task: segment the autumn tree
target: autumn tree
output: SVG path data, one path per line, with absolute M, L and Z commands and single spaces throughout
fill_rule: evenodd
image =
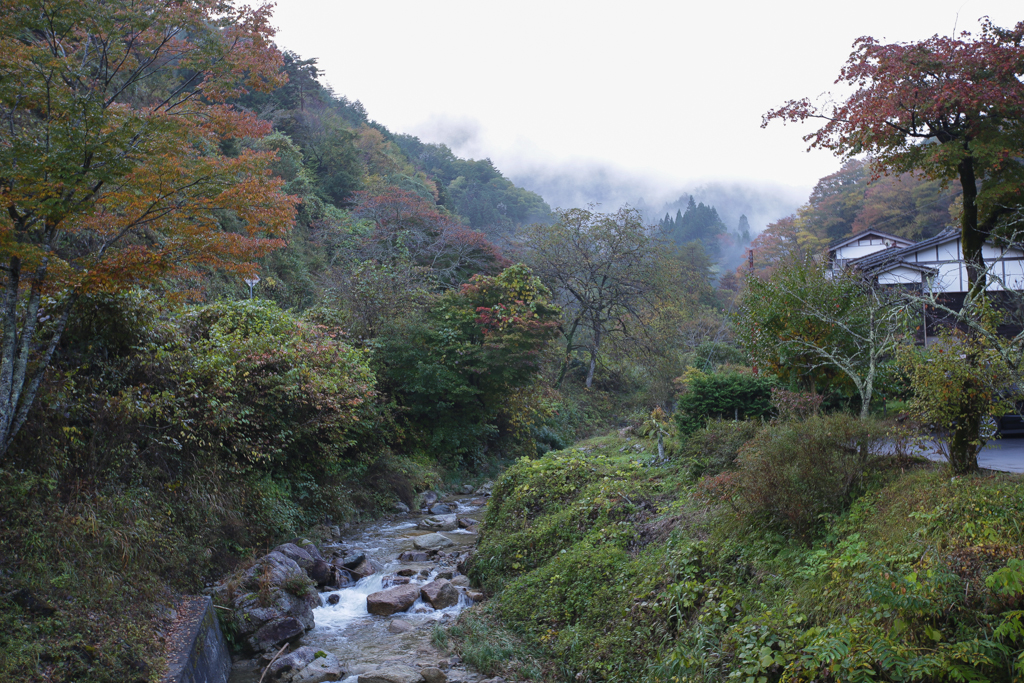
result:
M 753 270 L 759 277 L 768 277 L 778 268 L 805 260 L 824 252 L 825 242 L 804 228 L 800 219 L 795 214 L 780 219 L 768 225 L 750 244 L 752 255 Z M 750 269 L 749 262 L 739 267 L 740 271 L 747 273 Z
M 983 268 L 982 245 L 1008 215 L 1021 209 L 1024 184 L 1024 21 L 1009 30 L 996 27 L 984 18 L 979 36 L 964 32 L 957 37 L 936 36 L 912 43 L 882 44 L 870 37 L 859 38 L 837 81 L 847 84 L 855 91 L 841 103 L 818 107 L 807 99 L 794 100 L 764 115 L 763 126 L 776 119 L 787 121 L 825 120 L 824 127 L 804 137 L 812 148 L 826 148 L 847 159 L 869 152 L 875 174 L 921 171 L 930 178 L 959 182 L 963 193 L 962 232 L 961 240 L 971 284 L 978 285 Z
M 220 154 L 221 145 L 232 139 L 260 137 L 270 131 L 269 125 L 224 103 L 246 90 L 279 86 L 280 55 L 270 42 L 269 7 L 255 9 L 206 0 L 172 3 L 115 1 L 89 4 L 74 0 L 0 0 L 0 204 L 0 261 L 3 272 L 3 339 L 0 348 L 0 451 L 6 451 L 25 419 L 77 299 L 84 294 L 110 292 L 201 269 L 226 268 L 240 274 L 252 271 L 252 260 L 279 246 L 293 215 L 293 204 L 267 170 L 274 153 L 247 150 L 230 157 Z M 235 230 L 223 230 L 218 219 L 230 214 Z
M 362 242 L 356 254 L 360 260 L 370 259 L 386 264 L 406 262 L 412 266 L 426 269 L 436 285 L 444 287 L 458 286 L 477 274 L 490 274 L 498 271 L 508 263 L 497 249 L 482 233 L 472 230 L 450 216 L 446 215 L 422 197 L 410 191 L 389 187 L 379 192 L 356 192 L 352 215 L 371 224 L 371 231 Z
M 556 303 L 562 308 L 565 355 L 557 382 L 561 384 L 575 352 L 582 349 L 589 358 L 585 385 L 591 388 L 598 363 L 607 344 L 625 344 L 635 351 L 648 345 L 660 328 L 659 317 L 693 306 L 708 287 L 706 259 L 687 259 L 687 253 L 676 250 L 652 236 L 637 210 L 626 207 L 613 214 L 602 214 L 586 209 L 572 209 L 559 212 L 559 220 L 553 225 L 533 224 L 518 235 L 525 260 L 554 291 Z
M 868 151 L 876 174 L 920 171 L 928 177 L 945 181 L 958 181 L 962 191 L 961 242 L 970 288 L 958 316 L 963 320 L 980 319 L 984 311 L 986 271 L 982 253 L 983 244 L 1019 218 L 1024 197 L 1024 21 L 1004 30 L 983 19 L 979 36 L 964 32 L 957 37 L 935 37 L 911 43 L 882 44 L 870 37 L 859 38 L 838 79 L 855 90 L 843 103 L 819 108 L 806 99 L 793 101 L 764 115 L 763 125 L 777 118 L 786 121 L 825 120 L 825 126 L 805 137 L 812 147 L 826 148 L 847 159 Z M 978 468 L 967 439 L 953 438 L 951 460 L 959 472 Z M 968 403 L 960 426 L 979 423 L 981 403 Z M 979 372 L 984 362 L 983 354 L 968 353 L 961 362 Z

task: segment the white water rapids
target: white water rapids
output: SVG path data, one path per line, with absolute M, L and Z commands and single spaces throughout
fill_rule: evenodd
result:
M 320 593 L 322 606 L 313 610 L 315 625 L 294 647 L 309 645 L 336 655 L 345 666 L 348 676 L 343 683 L 356 683 L 358 675 L 386 664 L 401 663 L 412 666 L 435 666 L 446 657 L 432 646 L 431 637 L 434 623 L 449 623 L 464 609 L 473 604 L 461 588 L 458 604 L 437 611 L 420 598 L 406 611 L 386 617 L 368 614 L 366 597 L 385 588 L 386 580 L 402 569 L 412 569 L 417 573 L 410 578 L 409 584 L 422 585 L 435 579 L 440 571 L 456 571 L 454 566 L 438 566 L 437 561 L 402 563 L 397 558 L 403 551 L 413 550 L 413 538 L 430 532 L 417 529 L 417 520 L 429 515 L 402 515 L 399 520 L 386 520 L 364 526 L 342 540 L 346 557 L 362 554 L 379 570 L 349 587 Z M 266 662 L 246 661 L 235 665 L 229 683 L 257 683 Z M 444 553 L 460 552 L 476 543 L 476 534 L 460 530 L 440 533 L 456 543 Z M 458 516 L 471 515 L 480 507 L 466 500 L 448 503 Z M 390 633 L 387 627 L 394 618 L 409 622 L 414 629 L 406 633 Z M 327 602 L 331 595 L 338 595 L 338 602 L 332 605 Z M 476 680 L 477 675 L 465 672 L 467 681 Z M 327 545 L 323 550 L 326 556 L 333 548 Z

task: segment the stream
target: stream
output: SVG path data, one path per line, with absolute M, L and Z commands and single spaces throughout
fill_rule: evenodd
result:
M 476 544 L 477 534 L 460 530 L 439 532 L 456 544 L 429 560 L 422 562 L 400 561 L 399 554 L 412 550 L 415 537 L 435 532 L 418 529 L 417 522 L 430 514 L 413 512 L 350 529 L 341 543 L 321 545 L 323 555 L 342 551 L 347 556 L 364 554 L 377 571 L 348 587 L 320 593 L 322 605 L 314 610 L 315 627 L 301 638 L 288 652 L 302 646 L 309 646 L 332 653 L 344 664 L 346 675 L 343 683 L 357 683 L 359 675 L 386 665 L 402 664 L 416 668 L 435 667 L 445 671 L 448 681 L 473 683 L 484 678 L 466 669 L 456 657 L 448 657 L 431 643 L 434 624 L 450 624 L 463 609 L 474 603 L 460 586 L 458 604 L 437 611 L 419 597 L 407 611 L 388 616 L 371 615 L 367 610 L 367 596 L 390 587 L 398 571 L 414 572 L 408 583 L 422 586 L 448 571 L 458 576 L 454 558 Z M 228 683 L 258 683 L 267 661 L 241 660 L 234 664 Z M 482 515 L 485 499 L 469 496 L 445 501 L 458 517 Z M 406 621 L 413 629 L 403 633 L 388 631 L 394 620 Z M 328 604 L 332 594 L 338 597 L 336 604 Z

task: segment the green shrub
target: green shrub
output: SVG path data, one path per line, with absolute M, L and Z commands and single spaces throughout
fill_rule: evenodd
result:
M 394 325 L 378 342 L 374 358 L 384 389 L 394 396 L 405 425 L 404 448 L 438 459 L 444 466 L 479 465 L 487 448 L 502 436 L 500 425 L 516 421 L 514 395 L 536 382 L 541 353 L 554 334 L 559 310 L 549 303 L 550 293 L 525 265 L 511 266 L 496 277 L 475 276 L 470 283 L 444 294 L 422 317 Z M 524 434 L 529 435 L 528 425 L 522 425 Z
M 688 435 L 700 429 L 708 419 L 755 419 L 772 415 L 771 392 L 778 382 L 774 378 L 733 373 L 696 376 L 690 383 L 687 392 L 680 397 L 674 416 L 681 435 Z
M 822 516 L 842 512 L 864 489 L 864 480 L 869 461 L 869 446 L 884 434 L 877 424 L 842 414 L 813 417 L 805 421 L 770 425 L 761 430 L 743 448 L 738 459 L 739 473 L 735 480 L 737 497 L 742 509 L 752 518 L 769 522 L 805 539 L 820 525 Z
M 704 476 L 712 476 L 735 467 L 735 462 L 741 448 L 758 433 L 762 426 L 759 421 L 747 420 L 738 421 L 717 419 L 708 421 L 704 427 L 685 438 L 677 461 L 685 466 L 690 476 L 695 479 Z

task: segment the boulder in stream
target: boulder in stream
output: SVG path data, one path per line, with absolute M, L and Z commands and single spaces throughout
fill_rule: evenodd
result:
M 440 610 L 458 603 L 459 594 L 456 588 L 446 579 L 438 579 L 420 587 L 420 595 L 424 601 L 428 603 L 435 609 Z
M 343 568 L 351 570 L 366 562 L 366 554 L 360 554 L 358 555 L 344 558 L 340 563 L 336 562 L 336 564 L 340 564 Z
M 314 558 L 305 550 L 293 543 L 285 543 L 276 547 L 273 552 L 277 552 L 287 557 L 292 560 L 302 569 L 306 569 L 314 564 Z
M 421 519 L 417 524 L 417 528 L 424 530 L 437 531 L 453 531 L 458 525 L 456 514 L 437 514 L 435 515 Z
M 403 665 L 388 665 L 373 671 L 367 672 L 358 676 L 358 683 L 424 683 L 425 680 L 419 671 L 411 667 Z
M 427 683 L 446 683 L 448 679 L 446 674 L 439 668 L 435 667 L 427 667 L 420 670 L 420 672 L 426 682 Z
M 291 541 L 291 543 L 297 546 L 306 552 L 315 560 L 324 560 L 324 558 L 315 544 L 307 538 L 296 538 Z
M 414 625 L 408 621 L 401 619 L 392 619 L 388 626 L 388 631 L 391 633 L 398 634 L 410 632 L 414 629 Z
M 344 669 L 336 656 L 328 652 L 318 651 L 314 659 L 291 678 L 291 683 L 324 683 L 330 681 L 340 681 L 344 676 Z
M 336 578 L 332 567 L 322 560 L 315 560 L 310 567 L 306 568 L 306 572 L 310 579 L 314 581 L 320 588 L 334 582 Z
M 425 562 L 429 560 L 429 556 L 427 552 L 405 551 L 398 556 L 398 560 L 402 562 Z
M 440 550 L 455 545 L 453 541 L 438 533 L 433 533 L 413 538 L 413 544 L 416 549 L 425 551 Z
M 293 617 L 281 617 L 268 622 L 260 628 L 247 640 L 253 651 L 272 652 L 286 642 L 294 642 L 308 630 L 303 623 Z
M 354 568 L 348 570 L 357 580 L 374 574 L 377 570 L 370 560 L 365 560 Z
M 288 654 L 279 658 L 271 663 L 268 667 L 268 672 L 274 677 L 290 676 L 302 669 L 314 659 L 317 651 L 315 648 L 308 646 L 303 646 Z
M 406 585 L 398 586 L 367 595 L 367 609 L 370 614 L 385 616 L 408 610 L 420 595 L 420 590 L 417 585 Z
M 444 503 L 436 503 L 429 507 L 429 512 L 433 515 L 448 515 L 452 513 L 452 510 L 450 506 Z
M 477 526 L 479 524 L 478 520 L 471 518 L 467 517 L 463 517 L 457 519 L 457 526 L 462 529 L 466 529 Z
M 231 609 L 228 618 L 239 640 L 247 645 L 250 650 L 257 652 L 276 650 L 285 642 L 290 642 L 314 627 L 313 608 L 320 606 L 321 601 L 305 573 L 294 560 L 277 551 L 272 551 L 235 579 L 218 586 L 212 592 L 216 603 Z

